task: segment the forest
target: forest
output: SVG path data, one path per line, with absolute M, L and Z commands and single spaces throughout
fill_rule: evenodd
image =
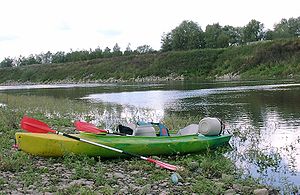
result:
M 228 25 L 222 26 L 218 23 L 206 26 L 205 31 L 195 22 L 186 20 L 169 32 L 161 34 L 161 47 L 159 51 L 154 50 L 150 45 L 143 45 L 139 46 L 135 49 L 130 48 L 130 42 L 123 52 L 117 42 L 112 49 L 108 47 L 102 50 L 100 46 L 94 49 L 64 52 L 64 51 L 53 52 L 49 51 L 45 53 L 36 54 L 32 54 L 28 56 L 10 57 L 6 57 L 0 63 L 0 68 L 11 67 L 17 67 L 35 64 L 45 64 L 60 63 L 77 62 L 102 58 L 108 58 L 122 56 L 162 53 L 172 51 L 184 51 L 198 49 L 213 49 L 224 48 L 247 45 L 261 41 L 287 39 L 296 38 L 300 36 L 300 17 L 297 18 L 281 19 L 281 21 L 275 24 L 273 30 L 265 29 L 264 24 L 254 19 L 244 26 L 242 27 L 235 27 Z

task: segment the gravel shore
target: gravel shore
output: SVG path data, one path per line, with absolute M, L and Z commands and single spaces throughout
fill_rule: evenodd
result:
M 85 160 L 81 161 L 66 157 L 57 159 L 50 159 L 38 157 L 30 157 L 31 165 L 14 172 L 10 171 L 4 171 L 0 172 L 0 187 L 0 194 L 88 194 L 162 194 L 198 194 L 197 189 L 197 181 L 195 180 L 201 173 L 201 169 L 196 162 L 191 162 L 187 164 L 185 171 L 176 173 L 177 178 L 174 182 L 174 172 L 161 169 L 148 162 L 134 159 L 104 160 L 94 160 L 93 164 Z M 228 184 L 224 181 L 233 179 L 231 175 L 222 174 L 219 178 L 211 179 L 215 186 L 222 188 L 226 188 L 225 194 L 278 194 L 277 191 L 263 187 L 259 188 L 250 185 L 232 184 Z

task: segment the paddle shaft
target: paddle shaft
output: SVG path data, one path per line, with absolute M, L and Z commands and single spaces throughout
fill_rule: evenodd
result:
M 164 168 L 175 171 L 177 168 L 176 166 L 153 159 L 136 154 L 125 151 L 115 148 L 109 146 L 94 142 L 84 139 L 74 136 L 64 133 L 57 131 L 55 131 L 55 134 L 61 135 L 75 140 L 83 142 L 100 147 L 104 148 L 120 153 L 128 155 L 133 157 L 137 157 L 143 160 L 145 160 L 149 162 L 154 163 Z
M 108 149 L 113 151 L 126 154 L 132 156 L 137 157 L 141 157 L 138 155 L 134 154 L 124 151 L 121 150 L 116 148 L 113 148 L 109 146 L 94 142 L 81 138 L 74 136 L 64 133 L 57 131 L 56 130 L 55 134 L 61 135 L 75 140 L 87 143 L 93 145 Z M 144 156 L 143 160 L 145 158 Z

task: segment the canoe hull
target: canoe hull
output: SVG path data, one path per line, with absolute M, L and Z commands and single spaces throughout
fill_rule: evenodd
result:
M 228 143 L 232 135 L 212 136 L 194 135 L 167 137 L 148 137 L 126 136 L 112 136 L 85 134 L 74 134 L 74 135 L 90 141 L 113 147 L 119 149 L 136 154 L 149 156 L 154 155 L 169 155 L 193 153 L 203 151 L 209 148 L 214 148 Z M 19 149 L 30 154 L 35 155 L 49 157 L 58 157 L 63 156 L 69 153 L 80 154 L 91 156 L 99 156 L 102 158 L 115 158 L 123 156 L 123 154 L 100 147 L 78 141 L 58 135 L 52 134 L 28 133 L 16 133 L 16 141 Z

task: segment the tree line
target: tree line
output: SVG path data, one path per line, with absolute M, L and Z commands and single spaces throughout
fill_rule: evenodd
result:
M 36 54 L 32 54 L 27 57 L 21 56 L 17 58 L 6 57 L 1 63 L 0 61 L 0 67 L 13 67 L 30 65 L 35 64 L 40 64 L 61 63 L 74 62 L 81 61 L 90 60 L 98 58 L 106 58 L 125 55 L 151 53 L 156 51 L 148 45 L 143 45 L 139 46 L 134 50 L 131 49 L 129 44 L 124 52 L 122 52 L 118 44 L 116 43 L 112 50 L 108 46 L 103 50 L 99 47 L 95 49 L 75 51 L 74 52 L 71 48 L 70 52 L 59 51 L 55 53 L 52 53 L 49 51 L 45 53 Z
M 286 38 L 300 37 L 300 17 L 296 18 L 283 19 L 278 23 L 274 25 L 274 30 L 269 29 L 265 30 L 264 24 L 258 21 L 253 19 L 246 25 L 242 27 L 235 27 L 228 25 L 222 26 L 218 23 L 206 26 L 205 31 L 195 22 L 186 20 L 184 21 L 178 26 L 169 32 L 162 35 L 161 40 L 161 47 L 160 52 L 174 51 L 198 49 L 211 48 L 227 48 L 225 47 L 247 44 L 254 42 L 266 40 L 272 40 Z M 0 67 L 7 67 L 22 66 L 34 64 L 62 63 L 89 60 L 99 58 L 106 58 L 125 55 L 134 55 L 158 52 L 148 45 L 142 45 L 133 50 L 131 48 L 129 43 L 124 52 L 122 51 L 117 42 L 111 50 L 108 46 L 103 50 L 99 47 L 95 49 L 75 51 L 71 50 L 68 52 L 59 51 L 55 53 L 48 52 L 39 54 L 32 54 L 27 57 L 21 56 L 17 58 L 6 57 L 0 64 Z
M 225 48 L 234 45 L 239 45 L 248 44 L 252 42 L 267 40 L 273 40 L 278 39 L 300 37 L 300 17 L 296 18 L 283 19 L 278 23 L 274 25 L 274 30 L 269 29 L 265 30 L 264 24 L 258 21 L 253 19 L 246 25 L 242 27 L 235 27 L 227 25 L 226 26 L 222 26 L 218 23 L 207 25 L 205 31 L 202 30 L 200 26 L 196 23 L 192 21 L 184 21 L 177 27 L 170 32 L 163 34 L 161 42 L 161 51 L 173 51 L 186 50 L 206 48 Z

